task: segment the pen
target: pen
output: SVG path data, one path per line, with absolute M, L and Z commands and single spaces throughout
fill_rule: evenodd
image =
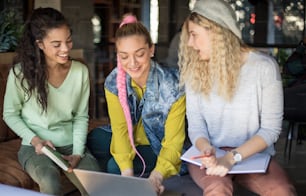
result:
M 210 157 L 212 155 L 200 155 L 198 156 L 192 156 L 191 159 L 197 159 L 201 158 Z

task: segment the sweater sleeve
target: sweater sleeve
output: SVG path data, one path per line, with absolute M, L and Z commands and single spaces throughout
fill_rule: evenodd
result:
M 276 142 L 278 138 L 281 131 L 282 122 L 283 118 L 283 93 L 282 82 L 279 70 L 279 66 L 277 64 L 273 59 L 269 59 L 262 63 L 261 70 L 261 84 L 262 96 L 261 94 L 262 100 L 262 105 L 260 119 L 261 124 L 257 134 L 263 138 L 267 144 L 269 146 Z
M 121 171 L 128 169 L 133 169 L 133 160 L 135 156 L 135 153 L 130 144 L 127 128 L 127 125 L 122 108 L 120 104 L 118 96 L 117 96 L 106 89 L 105 88 L 105 92 L 107 103 L 109 116 L 112 129 L 112 134 L 111 145 L 110 149 L 111 153 L 119 167 Z
M 154 170 L 160 172 L 163 176 L 165 178 L 175 175 L 179 172 L 181 164 L 180 158 L 185 138 L 185 115 L 186 109 L 185 100 L 185 96 L 183 96 L 175 102 L 172 106 L 168 115 L 165 125 L 165 136 L 161 143 L 162 147 L 159 155 L 157 161 L 156 166 Z
M 7 125 L 20 137 L 21 137 L 26 144 L 30 145 L 32 139 L 36 134 L 26 125 L 21 116 L 24 100 L 24 94 L 20 85 L 19 81 L 15 76 L 12 69 L 11 69 L 8 77 L 4 99 L 3 112 L 3 118 Z
M 81 65 L 83 66 L 80 66 L 81 70 L 77 69 L 78 70 L 79 70 L 82 76 L 81 93 L 79 101 L 76 107 L 75 106 L 76 110 L 73 116 L 73 154 L 81 155 L 82 156 L 83 155 L 85 150 L 85 145 L 88 131 L 88 107 L 90 91 L 90 86 L 89 75 L 87 67 L 85 65 Z M 76 74 L 77 77 L 80 74 Z
M 195 145 L 195 143 L 198 138 L 205 138 L 209 140 L 209 136 L 205 119 L 200 110 L 201 109 L 200 104 L 200 100 L 202 96 L 201 96 L 197 93 L 196 93 L 189 87 L 187 86 L 185 87 L 186 91 L 186 114 L 188 121 L 188 135 L 192 144 Z

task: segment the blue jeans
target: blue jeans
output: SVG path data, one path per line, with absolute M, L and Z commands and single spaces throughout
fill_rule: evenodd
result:
M 109 126 L 105 126 L 103 127 L 99 127 L 92 130 L 89 134 L 87 138 L 87 146 L 90 151 L 98 161 L 103 171 L 110 173 L 117 174 L 121 174 L 119 167 L 115 160 L 112 156 L 110 152 L 110 146 L 112 134 Z M 157 156 L 149 145 L 142 145 L 136 147 L 138 151 L 141 155 L 145 161 L 146 165 L 145 175 L 147 175 L 154 169 L 157 160 Z M 133 161 L 134 173 L 136 175 L 141 174 L 143 169 L 143 165 L 141 161 L 137 155 Z
M 18 158 L 21 165 L 24 169 L 39 186 L 40 192 L 52 195 L 62 195 L 61 176 L 62 171 L 74 185 L 78 188 L 82 195 L 87 195 L 86 191 L 83 188 L 74 174 L 75 173 L 69 173 L 62 170 L 50 159 L 44 155 L 37 155 L 33 146 L 22 145 L 18 153 Z M 78 169 L 82 169 L 96 171 L 100 171 L 100 169 L 96 159 L 90 154 L 87 149 L 84 156 L 79 163 L 77 167 Z M 73 146 L 69 144 L 68 146 L 60 147 L 56 148 L 58 152 L 63 153 L 61 154 L 67 155 L 71 154 Z

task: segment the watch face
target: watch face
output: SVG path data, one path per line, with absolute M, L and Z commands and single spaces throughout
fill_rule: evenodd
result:
M 233 155 L 234 160 L 236 163 L 241 161 L 242 159 L 241 153 L 240 155 L 237 151 L 232 151 L 232 152 L 234 156 Z

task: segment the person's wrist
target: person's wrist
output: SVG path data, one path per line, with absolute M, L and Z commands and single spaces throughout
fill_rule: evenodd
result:
M 129 168 L 130 169 L 126 169 L 121 172 L 121 175 L 126 176 L 133 176 L 134 174 L 133 173 L 133 169 Z
M 154 170 L 150 173 L 153 174 L 161 183 L 163 180 L 163 175 L 159 172 L 155 170 Z
M 75 154 L 74 156 L 79 160 L 83 159 L 81 158 L 83 157 L 79 154 Z
M 228 154 L 230 158 L 229 160 L 232 165 L 238 164 L 238 163 L 242 161 L 242 155 L 236 150 L 234 149 L 229 152 L 228 153 Z
M 40 138 L 38 136 L 34 136 L 31 141 L 31 145 L 35 147 L 36 145 L 42 142 Z
M 85 153 L 81 154 L 77 153 L 79 154 L 73 154 L 80 157 L 81 160 L 85 155 Z

